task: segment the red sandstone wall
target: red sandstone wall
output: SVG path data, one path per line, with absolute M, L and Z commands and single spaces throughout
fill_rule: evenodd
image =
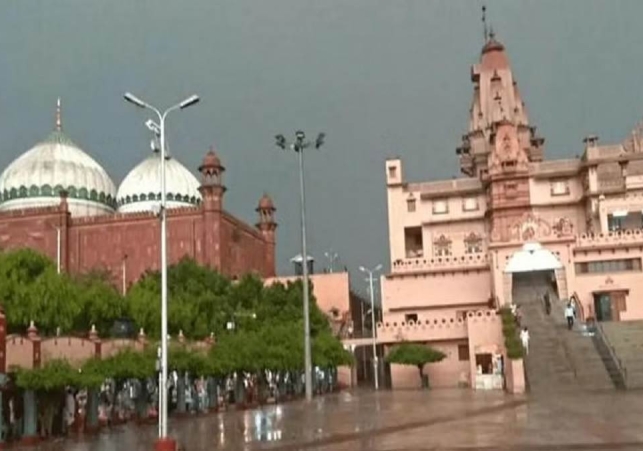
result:
M 55 261 L 57 253 L 57 236 L 56 225 L 68 223 L 68 227 L 63 227 L 61 260 L 63 269 L 73 272 L 81 272 L 93 269 L 104 269 L 113 274 L 115 284 L 121 289 L 124 259 L 126 284 L 130 285 L 148 270 L 158 270 L 160 265 L 160 224 L 158 218 L 150 213 L 121 214 L 72 219 L 56 207 L 0 213 L 0 248 L 7 249 L 29 247 L 44 253 Z M 274 276 L 274 246 L 265 241 L 261 232 L 226 213 L 216 213 L 215 226 L 221 226 L 221 241 L 205 240 L 203 213 L 200 208 L 187 208 L 168 212 L 168 259 L 170 264 L 175 263 L 186 255 L 205 265 L 205 241 L 211 242 L 222 250 L 220 265 L 215 261 L 213 266 L 227 275 L 238 276 L 250 272 L 256 272 L 263 276 Z M 266 252 L 273 246 L 273 259 L 268 259 Z
M 269 276 L 274 275 L 274 264 L 271 272 L 269 268 L 266 268 L 266 248 L 267 244 L 258 230 L 250 227 L 227 214 L 222 217 L 221 230 L 221 260 L 224 273 L 231 276 L 239 276 L 249 272 L 256 272 L 263 276 Z
M 56 259 L 57 237 L 57 233 L 55 225 L 60 223 L 61 213 L 55 208 L 50 208 L 34 209 L 27 211 L 3 213 L 0 217 L 0 248 L 7 250 L 15 249 L 23 247 L 29 247 L 38 250 L 54 260 Z
M 94 268 L 103 268 L 112 273 L 120 289 L 122 282 L 122 274 L 123 262 L 126 255 L 125 270 L 127 286 L 136 281 L 146 270 L 158 270 L 160 266 L 160 223 L 157 217 L 151 214 L 132 214 L 106 218 L 102 221 L 82 218 L 72 222 L 69 232 L 68 260 L 71 271 L 80 272 Z M 189 209 L 179 215 L 168 215 L 168 263 L 175 263 L 185 256 L 201 261 L 200 249 L 202 238 L 200 231 L 201 223 L 201 215 L 199 209 Z

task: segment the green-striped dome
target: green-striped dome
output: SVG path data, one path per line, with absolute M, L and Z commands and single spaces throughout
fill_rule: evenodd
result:
M 75 216 L 86 216 L 113 212 L 115 207 L 115 186 L 108 174 L 95 160 L 82 150 L 62 132 L 59 101 L 56 117 L 56 128 L 47 138 L 20 156 L 7 167 L 0 176 L 0 211 L 13 210 L 36 207 L 53 206 L 60 204 L 60 192 L 64 190 L 68 195 L 68 203 L 71 214 Z

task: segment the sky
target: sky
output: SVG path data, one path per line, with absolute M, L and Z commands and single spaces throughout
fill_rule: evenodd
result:
M 291 274 L 290 258 L 300 252 L 298 170 L 296 156 L 275 148 L 273 135 L 282 133 L 289 137 L 299 128 L 312 137 L 323 130 L 327 144 L 319 151 L 311 150 L 305 156 L 309 251 L 320 268 L 328 265 L 323 253 L 334 251 L 351 271 L 389 261 L 384 163 L 387 157 L 401 156 L 407 180 L 420 181 L 455 177 L 459 172 L 455 149 L 466 130 L 471 97 L 470 66 L 478 60 L 483 41 L 480 0 L 112 0 L 7 0 L 0 2 L 0 168 L 47 136 L 53 128 L 56 97 L 63 98 L 63 129 L 78 144 L 102 164 L 117 184 L 150 150 L 145 114 L 122 100 L 126 90 L 160 107 L 167 107 L 196 92 L 203 102 L 168 118 L 168 138 L 173 156 L 195 172 L 204 153 L 214 144 L 226 167 L 224 208 L 254 225 L 257 201 L 265 191 L 273 197 L 278 211 L 278 273 Z M 546 139 L 546 158 L 571 157 L 582 153 L 582 138 L 592 132 L 604 142 L 621 142 L 643 115 L 643 26 L 643 1 L 574 0 L 488 0 L 487 19 L 506 48 L 532 123 Z

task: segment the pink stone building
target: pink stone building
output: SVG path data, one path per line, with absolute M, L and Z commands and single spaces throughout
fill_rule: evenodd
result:
M 638 127 L 621 143 L 600 146 L 596 137 L 586 137 L 582 157 L 554 160 L 544 159 L 544 139 L 539 136 L 529 117 L 503 45 L 491 35 L 482 50 L 479 62 L 472 67 L 473 96 L 468 127 L 457 150 L 463 178 L 417 183 L 406 181 L 401 158 L 388 159 L 385 166 L 390 240 L 391 272 L 382 279 L 383 322 L 378 325 L 379 341 L 387 348 L 401 340 L 427 342 L 448 354 L 445 361 L 427 366 L 433 386 L 477 385 L 478 365 L 487 368 L 494 355 L 504 352 L 499 320 L 491 312 L 500 306 L 510 304 L 520 290 L 531 290 L 534 294 L 550 289 L 561 301 L 573 297 L 578 301 L 580 317 L 585 320 L 620 321 L 643 318 L 643 278 L 641 272 L 643 252 L 643 128 Z M 416 369 L 390 368 L 393 386 L 419 385 Z M 535 268 L 534 252 L 545 255 L 552 264 Z

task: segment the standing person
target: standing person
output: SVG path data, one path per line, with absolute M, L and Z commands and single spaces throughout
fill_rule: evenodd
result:
M 545 310 L 547 315 L 550 315 L 551 311 L 551 302 L 549 294 L 549 292 L 547 292 L 544 294 L 544 298 Z
M 526 355 L 528 355 L 529 347 L 529 343 L 530 337 L 529 332 L 527 327 L 524 327 L 520 333 L 520 338 Z
M 568 329 L 568 330 L 572 330 L 574 323 L 574 309 L 571 302 L 569 302 L 566 307 L 565 310 L 565 317 L 567 321 Z
M 521 311 L 520 306 L 516 305 L 515 318 L 517 326 L 520 327 L 521 325 L 522 314 Z

